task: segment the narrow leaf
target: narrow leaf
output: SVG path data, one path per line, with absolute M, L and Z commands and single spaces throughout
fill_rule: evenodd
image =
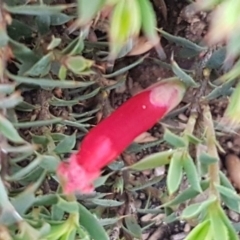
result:
M 188 180 L 191 185 L 193 189 L 200 193 L 202 190 L 200 185 L 200 181 L 195 164 L 194 164 L 193 160 L 189 154 L 187 153 L 186 157 L 184 157 L 183 162 L 183 167 L 187 175 Z
M 167 178 L 167 187 L 170 195 L 171 195 L 177 191 L 180 185 L 182 178 L 183 173 L 182 156 L 182 152 L 175 152 L 172 157 L 171 161 L 170 162 Z
M 15 143 L 23 143 L 25 142 L 19 135 L 17 131 L 9 120 L 2 115 L 0 113 L 0 130 L 1 134 L 2 134 L 9 140 Z
M 170 150 L 168 151 L 161 152 L 159 153 L 151 154 L 151 155 L 144 158 L 140 161 L 128 167 L 128 168 L 141 171 L 142 170 L 151 169 L 168 164 L 169 163 L 174 152 L 175 151 Z

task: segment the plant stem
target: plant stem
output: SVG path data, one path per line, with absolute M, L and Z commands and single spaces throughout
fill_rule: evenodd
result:
M 216 163 L 210 164 L 208 168 L 208 172 L 210 183 L 210 195 L 217 197 L 218 201 L 220 201 L 220 197 L 218 192 L 215 186 L 215 184 L 219 184 L 220 182 L 219 171 L 220 171 L 219 167 L 219 158 L 216 145 L 216 139 L 214 127 L 212 117 L 209 106 L 208 105 L 204 105 L 206 106 L 203 106 L 204 118 L 204 123 L 206 127 L 206 143 L 208 150 L 208 154 L 213 157 L 217 159 L 218 159 L 218 161 Z

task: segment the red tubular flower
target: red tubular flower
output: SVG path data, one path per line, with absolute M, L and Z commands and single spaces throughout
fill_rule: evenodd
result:
M 176 80 L 170 80 L 157 83 L 139 93 L 124 103 L 108 117 L 102 121 L 95 127 L 89 131 L 89 132 L 83 140 L 79 151 L 71 156 L 68 163 L 62 162 L 58 169 L 58 175 L 64 179 L 65 183 L 65 192 L 68 193 L 79 190 L 83 193 L 91 192 L 93 189 L 93 182 L 100 174 L 101 169 L 117 158 L 133 141 L 139 135 L 149 129 L 169 112 L 179 104 L 185 92 L 185 88 L 183 84 Z

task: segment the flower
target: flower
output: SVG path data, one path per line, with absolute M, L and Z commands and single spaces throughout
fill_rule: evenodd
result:
M 68 163 L 62 162 L 59 166 L 57 171 L 59 176 L 65 181 L 64 191 L 68 193 L 79 191 L 86 193 L 90 192 L 94 189 L 93 182 L 101 173 L 101 169 L 116 159 L 133 141 L 137 136 L 149 129 L 180 103 L 185 92 L 185 87 L 181 81 L 173 80 L 161 81 L 144 90 L 128 100 L 108 117 L 99 123 L 96 127 L 92 128 L 83 140 L 80 148 L 78 152 L 70 157 Z

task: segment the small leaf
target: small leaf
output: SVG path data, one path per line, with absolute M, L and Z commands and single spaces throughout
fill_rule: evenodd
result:
M 109 173 L 104 176 L 102 176 L 98 178 L 94 181 L 94 188 L 100 187 L 101 186 L 105 184 L 105 183 L 108 179 L 114 172 L 115 171 L 113 171 Z
M 67 56 L 63 63 L 65 67 L 71 71 L 76 74 L 80 74 L 86 70 L 87 70 L 95 63 L 91 60 L 85 59 L 84 57 L 80 56 Z
M 224 223 L 219 215 L 218 208 L 214 207 L 215 208 L 212 208 L 209 214 L 210 218 L 210 222 L 212 233 L 214 239 L 221 239 L 230 240 L 228 233 L 228 230 Z
M 18 84 L 22 83 L 30 85 L 35 85 L 43 87 L 49 87 L 56 88 L 54 87 L 63 88 L 69 88 L 86 87 L 91 85 L 95 83 L 93 82 L 84 82 L 67 80 L 63 81 L 48 79 L 43 78 L 41 79 L 37 79 L 26 77 L 19 76 L 11 74 L 10 72 L 6 72 L 6 74 L 10 79 L 15 80 Z
M 142 237 L 142 232 L 141 228 L 134 217 L 135 216 L 127 216 L 125 219 L 125 223 L 127 228 L 131 234 L 133 236 L 138 239 L 141 239 Z
M 197 225 L 188 235 L 185 239 L 186 240 L 194 240 L 213 239 L 211 238 L 207 238 L 208 235 L 209 237 L 210 227 L 210 222 L 209 220 L 205 220 L 205 221 Z
M 183 211 L 181 215 L 181 218 L 184 219 L 190 219 L 195 218 L 201 213 L 202 209 L 202 203 L 196 203 L 192 204 L 186 207 Z
M 193 135 L 191 134 L 186 134 L 186 135 L 188 138 L 189 142 L 193 144 L 197 144 L 202 143 L 202 140 L 201 140 Z
M 78 212 L 78 208 L 79 210 L 78 206 L 79 206 L 77 202 L 71 201 L 73 202 L 69 202 L 60 197 L 59 196 L 57 206 L 64 211 L 68 213 L 74 213 Z
M 82 226 L 87 230 L 92 239 L 100 240 L 109 240 L 109 239 L 108 235 L 104 229 L 101 225 L 97 218 L 82 205 L 80 203 L 79 205 L 80 221 L 79 221 Z
M 176 44 L 185 48 L 188 48 L 195 52 L 197 54 L 198 54 L 203 51 L 205 51 L 208 49 L 205 47 L 203 47 L 196 44 L 190 41 L 189 40 L 182 37 L 175 36 L 168 33 L 161 29 L 157 30 L 160 32 L 163 37 L 170 41 L 175 43 Z
M 41 195 L 36 197 L 34 202 L 33 205 L 36 206 L 50 206 L 56 204 L 57 204 L 58 200 L 58 196 L 55 194 L 49 194 L 45 195 Z
M 51 15 L 56 14 L 64 10 L 69 8 L 72 5 L 66 5 L 68 4 L 62 5 L 56 5 L 50 6 L 43 4 L 39 5 L 36 4 L 32 5 L 26 5 L 10 6 L 4 5 L 4 8 L 9 12 L 14 14 L 33 15 L 37 16 L 40 15 L 44 16 L 45 15 Z
M 22 102 L 23 98 L 20 93 L 20 92 L 17 91 L 13 93 L 7 97 L 3 98 L 0 103 L 0 107 L 1 109 L 6 108 L 4 109 L 14 108 L 14 107 Z
M 137 66 L 143 62 L 145 58 L 146 57 L 143 57 L 136 60 L 136 61 L 128 65 L 127 66 L 120 69 L 112 73 L 108 74 L 103 74 L 103 77 L 108 78 L 106 79 L 111 78 L 112 78 L 123 74 L 127 72 L 131 69 Z
M 78 5 L 78 22 L 79 26 L 84 26 L 88 24 L 102 8 L 104 5 L 106 1 L 107 0 L 95 0 L 94 2 L 86 0 L 79 0 L 77 1 Z
M 203 152 L 203 153 L 200 154 L 199 159 L 202 164 L 206 165 L 210 165 L 214 163 L 218 162 L 218 159 L 209 155 L 209 154 Z
M 167 178 L 167 187 L 170 195 L 171 195 L 176 192 L 180 185 L 182 178 L 183 172 L 182 157 L 183 153 L 181 152 L 175 152 L 172 157 L 171 161 L 170 162 Z
M 25 167 L 22 168 L 12 175 L 8 177 L 7 176 L 8 181 L 19 181 L 19 180 L 24 178 L 28 175 L 33 171 L 35 170 L 38 165 L 39 167 L 39 163 L 40 164 L 42 159 L 42 155 L 36 155 L 38 156 Z
M 195 190 L 200 193 L 202 190 L 200 185 L 200 181 L 197 170 L 192 158 L 191 157 L 187 152 L 186 155 L 183 159 L 183 167 L 187 175 L 188 180 L 191 185 L 193 188 Z
M 111 17 L 109 34 L 110 40 L 110 59 L 113 60 L 117 57 L 120 52 L 127 42 L 138 35 L 140 30 L 141 24 L 141 16 L 139 4 L 139 1 L 135 0 L 127 1 L 129 0 L 121 0 L 116 3 L 112 11 Z
M 165 165 L 169 163 L 174 152 L 175 151 L 170 150 L 162 152 L 153 154 L 144 158 L 140 161 L 128 167 L 128 168 L 141 171 L 144 170 L 149 169 L 153 169 L 157 167 Z
M 10 121 L 0 114 L 0 130 L 1 134 L 2 134 L 9 140 L 15 143 L 23 143 L 25 142 L 19 135 L 17 131 L 14 127 Z
M 230 198 L 236 201 L 240 201 L 240 197 L 235 190 L 231 189 L 228 188 L 217 184 L 215 184 L 215 186 L 220 193 L 228 198 Z
M 144 34 L 151 43 L 154 47 L 155 46 L 157 51 L 160 58 L 161 59 L 165 59 L 166 57 L 166 55 L 162 48 L 160 44 L 160 39 L 157 33 L 156 29 L 157 25 L 157 21 L 155 13 L 151 2 L 147 0 L 139 0 L 139 4 L 141 13 L 142 27 Z
M 221 195 L 221 199 L 224 204 L 230 209 L 238 213 L 240 213 L 240 205 L 239 201 L 237 201 L 231 198 L 224 196 L 226 195 L 220 194 Z
M 173 59 L 173 57 L 171 60 L 172 70 L 177 77 L 182 81 L 189 87 L 197 87 L 200 85 L 196 83 L 192 77 L 184 72 Z
M 110 207 L 115 207 L 120 206 L 124 204 L 124 202 L 120 202 L 115 200 L 99 199 L 92 199 L 91 202 L 99 206 Z
M 46 170 L 48 172 L 50 172 L 55 173 L 58 166 L 60 162 L 60 161 L 57 157 L 48 155 L 42 155 L 42 160 L 39 166 Z
M 212 56 L 211 56 L 206 65 L 207 68 L 212 69 L 220 69 L 220 68 L 223 64 L 226 57 L 226 49 L 227 48 L 224 47 L 220 48 L 213 52 Z
M 144 183 L 145 182 L 141 183 L 138 187 L 138 185 L 134 187 L 129 188 L 130 191 L 136 191 L 144 189 L 160 182 L 164 177 L 165 176 L 157 176 L 159 177 L 154 177 L 154 178 L 150 180 L 149 179 Z
M 51 20 L 51 25 L 54 26 L 62 25 L 68 22 L 74 18 L 74 17 L 66 15 L 67 14 L 61 13 L 56 13 L 58 14 L 51 15 L 50 20 L 51 18 L 50 22 Z
M 117 223 L 118 223 L 118 222 L 121 218 L 122 217 L 117 217 L 115 218 L 109 218 L 99 219 L 99 223 L 103 226 L 114 225 Z
M 234 228 L 228 217 L 226 215 L 222 208 L 219 205 L 219 210 L 218 215 L 219 213 L 219 219 L 220 217 L 227 228 L 228 232 L 228 238 L 231 240 L 238 240 L 239 238 L 235 230 L 234 229 Z
M 186 145 L 186 144 L 183 138 L 180 137 L 173 133 L 169 130 L 166 127 L 165 130 L 163 138 L 166 142 L 177 148 L 180 147 L 185 147 Z
M 221 170 L 220 172 L 219 176 L 220 174 L 220 179 L 221 185 L 222 185 L 230 189 L 235 190 L 235 189 L 232 185 L 229 180 Z
M 53 35 L 51 42 L 48 44 L 47 49 L 48 51 L 52 50 L 60 45 L 60 44 L 62 40 L 61 38 L 55 38 Z
M 52 52 L 51 52 L 44 56 L 31 67 L 25 74 L 25 75 L 32 76 L 43 76 L 47 75 L 50 70 L 50 66 L 52 59 L 53 61 L 53 56 Z
M 65 136 L 65 138 L 59 142 L 59 143 L 54 150 L 56 153 L 60 154 L 64 153 L 68 153 L 72 150 L 76 143 L 76 135 L 75 133 L 69 136 Z
M 23 122 L 13 123 L 14 127 L 23 129 L 25 128 L 38 127 L 54 124 L 61 122 L 62 119 L 60 118 L 53 118 L 55 119 L 43 120 L 36 121 L 30 122 Z

